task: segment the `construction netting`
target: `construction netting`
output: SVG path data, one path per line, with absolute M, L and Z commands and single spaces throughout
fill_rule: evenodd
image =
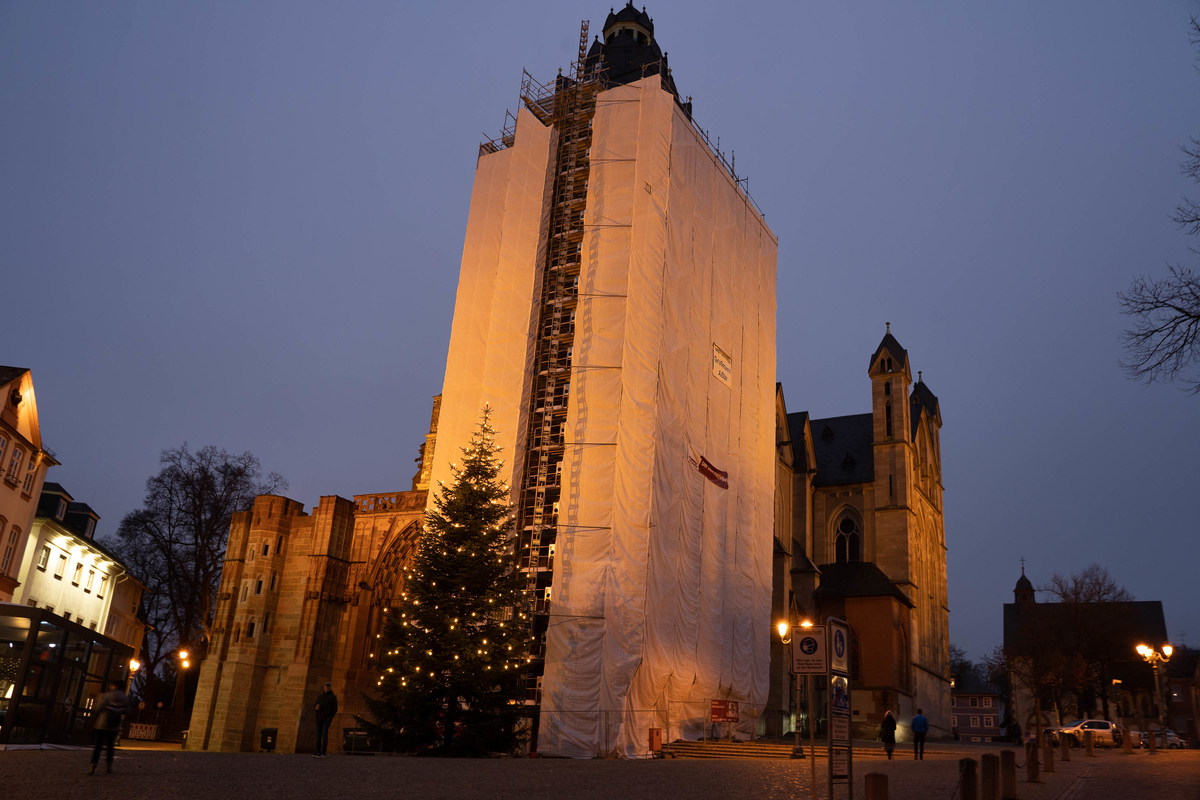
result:
M 491 406 L 501 458 L 509 472 L 520 468 L 525 446 L 526 420 L 530 403 L 533 339 L 536 334 L 541 269 L 545 254 L 545 232 L 552 178 L 553 129 L 542 125 L 527 109 L 519 110 L 514 146 L 481 157 L 477 165 L 462 259 L 438 424 L 438 441 L 431 478 L 430 507 L 441 483 L 451 481 L 451 467 L 477 426 L 484 406 Z M 514 503 L 519 486 L 511 479 Z
M 647 732 L 639 716 L 696 707 L 696 715 L 670 720 L 674 737 L 697 740 L 706 734 L 705 699 L 720 698 L 759 706 L 767 699 L 773 530 L 776 239 L 659 80 L 654 76 L 600 93 L 595 113 L 563 473 L 538 746 L 541 753 L 586 757 L 595 755 L 648 756 Z M 609 712 L 600 727 L 578 709 Z M 754 724 L 733 727 L 736 737 L 753 737 Z

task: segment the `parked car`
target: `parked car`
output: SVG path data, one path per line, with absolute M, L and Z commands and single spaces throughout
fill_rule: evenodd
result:
M 1178 737 L 1173 730 L 1159 730 L 1152 732 L 1157 734 L 1156 739 L 1156 747 L 1162 749 L 1178 749 L 1186 747 L 1186 742 Z M 1139 736 L 1134 742 L 1134 747 L 1145 748 L 1149 746 L 1149 736 L 1151 732 L 1141 732 Z
M 1084 732 L 1090 730 L 1093 734 L 1093 741 L 1095 746 L 1121 746 L 1123 739 L 1122 728 L 1115 723 L 1106 720 L 1090 719 L 1079 719 L 1061 726 L 1058 730 L 1059 734 L 1067 737 L 1068 742 L 1072 748 L 1078 748 L 1084 745 Z

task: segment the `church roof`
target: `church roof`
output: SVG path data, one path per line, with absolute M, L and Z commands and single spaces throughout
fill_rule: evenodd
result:
M 653 36 L 653 21 L 646 12 L 644 6 L 640 12 L 633 5 L 631 1 L 618 12 L 614 12 L 611 8 L 602 30 L 606 32 L 614 25 L 624 22 L 634 23 L 645 27 Z
M 900 589 L 896 587 L 879 567 L 871 562 L 842 562 L 820 565 L 821 576 L 820 584 L 815 593 L 817 597 L 892 597 L 910 608 L 915 606 Z
M 1135 649 L 1138 644 L 1152 644 L 1157 646 L 1168 641 L 1164 614 L 1161 601 L 1126 601 L 1128 602 L 1084 604 L 1097 607 L 1096 611 L 1102 614 L 1104 621 L 1103 629 L 1108 649 L 1119 663 L 1114 665 L 1112 678 L 1123 679 L 1127 676 L 1134 680 L 1149 682 L 1146 665 Z M 1027 629 L 1071 632 L 1072 628 L 1072 615 L 1078 611 L 1074 604 L 1057 603 L 1008 603 L 1003 605 L 1003 625 L 1004 647 L 1013 648 L 1021 637 L 1022 631 Z
M 873 414 L 867 413 L 812 420 L 810 424 L 812 432 L 817 471 L 813 482 L 815 486 L 840 485 L 873 481 Z M 805 411 L 787 415 L 794 442 L 802 434 Z
M 1016 583 L 1014 591 L 1024 591 L 1033 592 L 1034 588 L 1031 582 L 1023 572 L 1022 574 Z
M 882 339 L 880 344 L 874 352 L 870 360 L 868 367 L 869 372 L 873 368 L 880 354 L 886 349 L 892 357 L 898 370 L 902 369 L 907 359 L 907 352 L 889 331 Z

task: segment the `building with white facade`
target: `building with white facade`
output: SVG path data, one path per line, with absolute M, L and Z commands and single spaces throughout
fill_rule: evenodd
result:
M 19 572 L 20 584 L 13 598 L 14 603 L 47 610 L 139 650 L 145 629 L 136 615 L 144 588 L 129 572 L 116 556 L 94 539 L 95 526 L 100 517 L 87 504 L 76 502 L 62 486 L 51 482 L 44 485 Z

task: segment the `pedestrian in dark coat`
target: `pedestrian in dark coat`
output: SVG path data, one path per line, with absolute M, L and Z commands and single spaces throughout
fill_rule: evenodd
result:
M 315 705 L 317 729 L 316 757 L 325 757 L 327 753 L 328 737 L 329 728 L 338 709 L 338 701 L 332 689 L 332 683 L 326 682 L 323 693 L 319 695 Z
M 917 713 L 912 720 L 911 726 L 914 737 L 914 760 L 923 760 L 924 744 L 929 725 L 927 718 L 923 716 L 921 708 L 917 708 Z
M 106 764 L 108 773 L 112 772 L 115 739 L 120 729 L 123 715 L 128 712 L 128 698 L 117 681 L 109 684 L 110 691 L 100 697 L 93 709 L 93 732 L 94 746 L 89 775 L 95 775 L 102 749 L 107 749 Z
M 887 754 L 887 758 L 891 760 L 893 756 L 893 752 L 895 744 L 895 734 L 897 727 L 897 721 L 891 710 L 888 710 L 882 722 L 880 732 L 880 739 L 884 744 L 884 748 Z

